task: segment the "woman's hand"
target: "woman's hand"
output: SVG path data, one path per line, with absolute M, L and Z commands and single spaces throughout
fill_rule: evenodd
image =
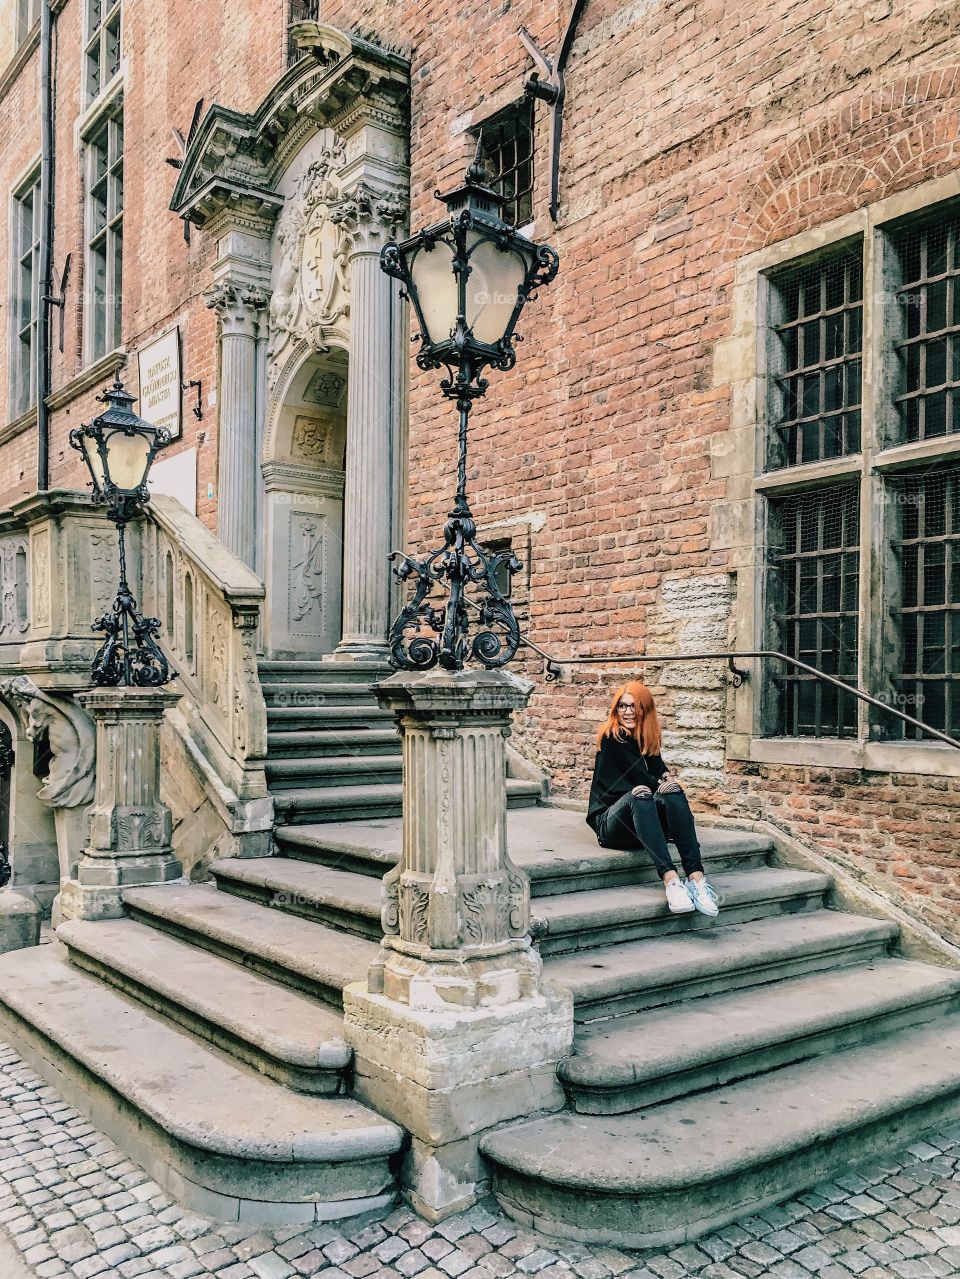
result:
M 632 790 L 632 795 L 635 797 L 650 796 L 652 793 L 649 787 L 642 785 L 637 785 Z
M 683 792 L 679 782 L 671 773 L 667 772 L 662 776 L 658 785 L 658 793 L 666 793 Z

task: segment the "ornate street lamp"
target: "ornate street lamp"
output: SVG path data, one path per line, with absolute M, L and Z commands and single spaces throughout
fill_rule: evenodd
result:
M 460 670 L 469 656 L 488 668 L 503 666 L 514 657 L 520 642 L 519 628 L 509 600 L 497 585 L 497 573 L 515 574 L 522 566 L 511 550 L 488 556 L 476 542 L 477 529 L 466 498 L 468 420 L 473 402 L 487 392 L 486 368 L 508 371 L 516 365 L 515 331 L 522 309 L 538 287 L 550 283 L 558 273 L 558 256 L 550 246 L 534 244 L 504 222 L 499 212 L 508 199 L 486 186 L 480 144 L 462 185 L 448 195 L 436 194 L 449 210 L 447 218 L 401 243 L 389 242 L 381 252 L 381 269 L 401 281 L 419 322 L 418 367 L 427 371 L 445 368 L 448 376 L 441 381 L 442 395 L 455 402 L 460 415 L 458 481 L 454 505 L 444 529 L 445 545 L 420 562 L 398 551 L 390 557 L 403 562 L 393 570 L 401 582 L 416 578 L 414 592 L 391 626 L 390 643 L 393 665 L 410 670 L 428 669 L 439 663 L 445 669 Z M 428 599 L 436 587 L 447 592 L 446 605 L 440 608 Z M 474 607 L 478 631 L 470 641 L 471 621 L 467 605 Z
M 139 611 L 126 579 L 125 528 L 149 500 L 147 478 L 156 453 L 170 442 L 170 433 L 143 420 L 130 407 L 135 401 L 118 379 L 98 400 L 109 407 L 89 423 L 70 431 L 69 444 L 83 455 L 92 480 L 93 501 L 106 505 L 108 518 L 117 526 L 119 542 L 120 581 L 113 611 L 94 621 L 93 629 L 107 635 L 91 666 L 93 683 L 99 686 L 123 686 L 156 687 L 167 683 L 172 676 L 166 659 L 156 640 L 160 630 L 159 618 L 145 618 Z

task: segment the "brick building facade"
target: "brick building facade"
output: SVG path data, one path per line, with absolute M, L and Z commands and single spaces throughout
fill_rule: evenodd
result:
M 548 107 L 535 104 L 532 143 L 532 234 L 558 248 L 561 275 L 528 309 L 516 371 L 497 376 L 472 417 L 470 486 L 482 533 L 526 562 L 515 588 L 525 630 L 557 656 L 782 649 L 957 737 L 960 722 L 960 219 L 960 18 L 951 3 L 807 0 L 790 7 L 590 0 L 582 14 L 568 61 L 559 220 L 549 218 Z M 524 26 L 548 54 L 558 49 L 569 6 L 520 0 L 499 6 L 422 4 L 322 0 L 319 14 L 290 13 L 287 2 L 231 4 L 55 3 L 55 285 L 70 254 L 62 316 L 52 313 L 50 487 L 83 487 L 66 432 L 94 412 L 94 397 L 117 370 L 136 393 L 137 350 L 177 325 L 184 382 L 201 382 L 200 421 L 185 390 L 180 452 L 196 451 L 192 494 L 199 518 L 223 536 L 225 344 L 231 319 L 212 291 L 243 258 L 242 287 L 261 292 L 241 337 L 276 360 L 284 250 L 276 250 L 283 205 L 350 198 L 351 164 L 402 195 L 405 154 L 351 150 L 349 119 L 340 188 L 318 196 L 299 157 L 307 144 L 341 155 L 334 108 L 309 101 L 317 137 L 296 132 L 304 60 L 356 56 L 291 50 L 287 22 L 305 16 L 367 41 L 384 84 L 409 62 L 409 96 L 394 94 L 378 127 L 409 142 L 409 197 L 384 221 L 380 237 L 436 219 L 433 192 L 457 181 L 484 124 L 487 149 L 508 169 L 505 129 L 524 139 L 523 87 L 533 65 L 518 33 Z M 704 811 L 769 822 L 826 855 L 959 942 L 960 757 L 951 746 L 906 740 L 896 719 L 784 676 L 780 664 L 743 659 L 751 677 L 736 689 L 719 661 L 646 664 L 667 725 L 667 749 Z M 247 557 L 269 578 L 283 511 L 310 494 L 337 508 L 361 376 L 388 394 L 402 463 L 383 539 L 401 526 L 407 547 L 435 545 L 451 493 L 457 425 L 430 375 L 411 372 L 373 337 L 344 397 L 321 407 L 328 452 L 267 455 L 260 444 L 297 427 L 303 375 L 337 387 L 347 382 L 339 326 L 356 323 L 360 296 L 337 311 L 334 278 L 322 278 L 328 301 L 312 350 L 266 381 L 248 453 L 268 468 L 260 531 Z M 40 131 L 37 7 L 21 0 L 1 33 L 0 113 L 10 233 L 1 268 L 11 302 L 0 318 L 10 358 L 0 362 L 0 504 L 8 508 L 37 489 L 37 430 L 29 383 L 33 232 Z M 615 663 L 569 669 L 569 678 L 539 687 L 515 740 L 562 797 L 583 798 L 592 762 L 591 738 L 615 682 L 640 668 Z M 217 196 L 220 137 L 253 167 L 257 209 Z M 320 654 L 336 644 L 335 618 L 302 633 L 296 652 Z M 267 651 L 287 652 L 292 635 L 269 622 Z M 283 197 L 267 208 L 256 164 Z M 244 257 L 243 235 L 267 247 Z M 337 258 L 318 230 L 319 258 Z M 303 470 L 331 472 L 319 488 Z M 327 547 L 327 581 L 340 557 Z M 529 656 L 517 668 L 540 677 Z

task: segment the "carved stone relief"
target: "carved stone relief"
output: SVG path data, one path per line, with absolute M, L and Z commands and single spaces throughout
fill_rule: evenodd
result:
M 275 235 L 279 258 L 270 306 L 269 382 L 276 381 L 282 354 L 290 344 L 310 335 L 318 349 L 324 345 L 318 330 L 336 323 L 349 309 L 349 286 L 344 233 L 329 215 L 342 196 L 336 178 L 344 156 L 342 144 L 329 131 L 327 145 L 305 166 L 279 220 Z
M 330 459 L 333 430 L 330 423 L 303 415 L 298 415 L 295 419 L 291 439 L 290 452 L 293 459 L 321 466 L 327 463 Z
M 219 706 L 226 701 L 224 689 L 228 674 L 227 646 L 228 642 L 228 619 L 222 609 L 218 609 L 212 597 L 208 595 L 207 602 L 206 632 L 207 638 L 206 650 L 207 664 L 208 692 L 211 702 Z
M 89 559 L 91 594 L 95 612 L 110 608 L 117 587 L 117 544 L 116 535 L 111 531 L 91 532 L 89 544 Z
M 304 392 L 304 399 L 323 407 L 339 408 L 342 404 L 347 386 L 346 377 L 326 369 L 319 369 L 312 377 Z
M 326 520 L 320 515 L 297 514 L 290 518 L 290 552 L 289 611 L 291 630 L 299 634 L 323 634 L 324 608 L 323 592 L 326 540 Z
M 34 536 L 31 543 L 32 591 L 32 608 L 34 624 L 39 627 L 49 626 L 51 621 L 50 602 L 50 568 L 49 561 L 50 541 L 48 529 L 41 529 Z
M 0 681 L 0 692 L 15 708 L 29 740 L 36 741 L 46 730 L 52 757 L 50 771 L 38 792 L 38 798 L 47 805 L 57 808 L 89 804 L 94 799 L 96 740 L 93 724 L 83 710 L 68 699 L 58 697 L 38 688 L 28 676 L 17 676 Z
M 23 634 L 29 629 L 30 622 L 28 602 L 29 598 L 28 568 L 29 546 L 26 537 L 14 537 L 0 542 L 0 638 L 14 639 Z

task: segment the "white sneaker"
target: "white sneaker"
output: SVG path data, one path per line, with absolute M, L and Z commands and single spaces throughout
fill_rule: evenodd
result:
M 686 883 L 677 878 L 668 882 L 665 886 L 665 892 L 669 909 L 672 913 L 679 914 L 694 912 L 695 907 Z
M 719 913 L 719 897 L 705 879 L 695 881 L 688 878 L 685 885 L 693 907 L 705 915 L 715 918 Z

